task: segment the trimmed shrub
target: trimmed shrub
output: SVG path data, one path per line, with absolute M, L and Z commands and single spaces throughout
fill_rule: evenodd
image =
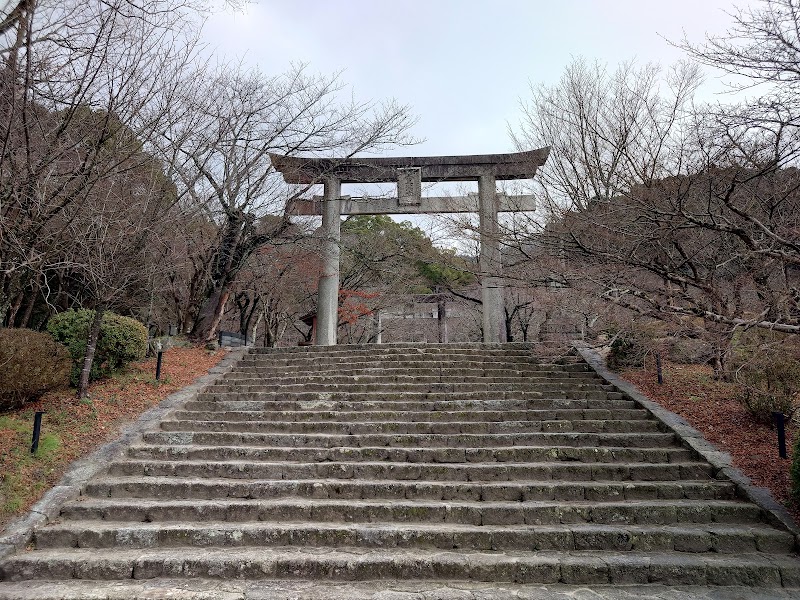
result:
M 618 371 L 627 368 L 641 368 L 644 364 L 644 360 L 648 352 L 648 347 L 646 342 L 641 336 L 631 333 L 626 332 L 617 336 L 611 344 L 610 351 L 607 360 L 608 367 L 612 370 Z
M 27 329 L 0 329 L 0 365 L 2 372 L 0 379 L 0 412 L 10 410 L 37 399 L 47 391 L 64 387 L 68 384 L 72 362 L 68 351 L 46 334 Z
M 772 412 L 780 412 L 791 417 L 797 408 L 795 399 L 800 391 L 800 361 L 788 355 L 777 353 L 764 353 L 753 357 L 738 368 L 735 374 L 735 381 L 739 387 L 739 399 L 756 421 L 769 425 L 773 422 Z
M 728 364 L 733 380 L 738 386 L 737 398 L 750 413 L 756 421 L 772 426 L 773 422 L 772 412 L 781 412 L 791 418 L 798 408 L 797 400 L 800 393 L 800 345 L 794 336 L 754 328 L 737 333 L 733 341 L 731 354 Z
M 661 346 L 664 350 L 667 359 L 671 362 L 681 364 L 708 364 L 713 362 L 715 354 L 713 346 L 708 342 L 702 339 L 686 337 L 671 336 L 656 341 L 657 345 Z
M 98 341 L 90 376 L 90 381 L 108 376 L 118 369 L 135 360 L 143 360 L 147 349 L 147 330 L 141 323 L 131 318 L 121 316 L 111 312 L 106 312 L 103 317 Z M 88 333 L 95 311 L 85 310 L 69 310 L 52 317 L 48 323 L 47 330 L 54 339 L 66 346 L 73 360 L 73 365 L 70 378 L 72 385 L 77 385 L 86 350 Z

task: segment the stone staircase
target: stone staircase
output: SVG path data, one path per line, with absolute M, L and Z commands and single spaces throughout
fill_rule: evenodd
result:
M 793 534 L 769 525 L 759 507 L 738 499 L 732 482 L 716 479 L 714 470 L 641 407 L 607 384 L 576 355 L 538 356 L 525 344 L 317 347 L 249 352 L 228 375 L 173 413 L 86 486 L 79 500 L 64 505 L 58 520 L 36 531 L 33 547 L 0 562 L 0 598 L 39 598 L 122 597 L 133 580 L 259 582 L 264 598 L 329 598 L 308 582 L 328 583 L 348 598 L 471 598 L 474 590 L 506 590 L 517 597 L 544 584 L 583 586 L 753 586 L 760 589 L 800 588 L 800 568 Z M 384 596 L 382 590 L 409 589 L 409 596 Z M 101 595 L 104 589 L 124 590 L 118 595 Z

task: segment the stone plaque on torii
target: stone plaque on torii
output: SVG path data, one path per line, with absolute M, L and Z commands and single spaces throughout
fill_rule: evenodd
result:
M 498 232 L 498 212 L 534 211 L 535 204 L 533 196 L 507 196 L 496 192 L 496 180 L 531 179 L 549 155 L 549 147 L 526 152 L 488 155 L 421 157 L 351 158 L 344 159 L 295 157 L 269 154 L 275 170 L 281 172 L 286 183 L 307 185 L 323 183 L 324 196 L 294 201 L 286 210 L 292 215 L 321 215 L 323 228 L 322 269 L 318 289 L 316 344 L 321 345 L 335 345 L 337 340 L 339 278 L 339 252 L 341 215 L 366 214 L 416 214 L 474 212 L 479 214 L 480 260 L 483 342 L 498 343 L 505 341 L 502 263 Z M 440 182 L 444 181 L 478 181 L 478 194 L 452 197 L 422 197 L 422 182 Z M 397 198 L 353 198 L 341 195 L 342 183 L 397 183 Z

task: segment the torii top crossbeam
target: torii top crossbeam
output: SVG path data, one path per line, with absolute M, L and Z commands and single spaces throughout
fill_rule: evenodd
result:
M 497 180 L 522 179 L 530 178 L 545 162 L 549 153 L 549 147 L 523 152 L 503 154 L 450 156 L 349 158 L 338 159 L 294 157 L 275 154 L 269 156 L 275 169 L 282 173 L 285 181 L 294 184 L 315 184 L 327 177 L 335 177 L 340 183 L 376 183 L 397 181 L 398 169 L 421 168 L 421 180 L 425 182 L 450 181 L 469 181 L 478 179 L 481 175 L 492 175 Z

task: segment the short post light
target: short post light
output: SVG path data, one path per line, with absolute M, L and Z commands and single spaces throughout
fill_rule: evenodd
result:
M 162 345 L 160 341 L 156 342 L 157 358 L 156 373 L 155 377 L 156 381 L 160 380 L 162 365 L 163 353 L 163 349 Z
M 39 441 L 41 430 L 42 417 L 45 411 L 36 411 L 34 417 L 33 432 L 32 437 L 31 450 L 31 454 L 35 454 L 38 449 Z

